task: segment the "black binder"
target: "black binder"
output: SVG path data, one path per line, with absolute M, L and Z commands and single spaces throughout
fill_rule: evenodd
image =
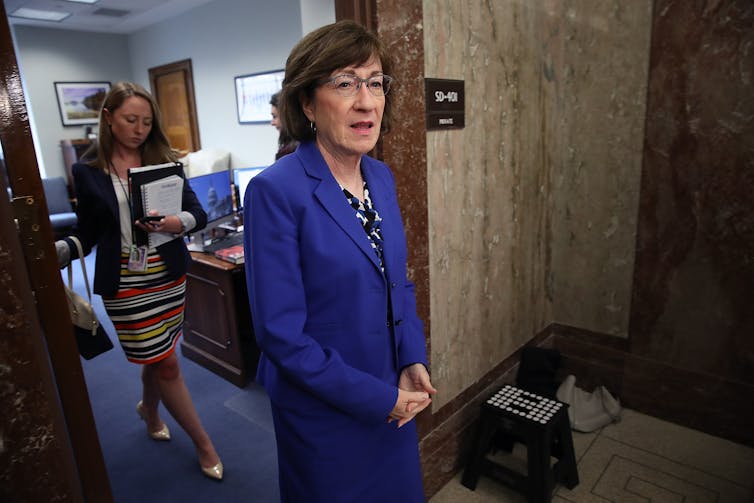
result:
M 128 182 L 131 201 L 132 221 L 138 220 L 144 216 L 145 212 L 143 203 L 141 185 L 173 175 L 177 175 L 185 179 L 182 162 L 171 162 L 169 163 L 133 168 L 128 168 Z M 134 234 L 136 246 L 148 245 L 148 236 L 146 232 L 139 229 L 134 226 Z

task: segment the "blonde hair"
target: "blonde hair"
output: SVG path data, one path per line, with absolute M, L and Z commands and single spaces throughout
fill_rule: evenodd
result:
M 150 105 L 152 113 L 152 126 L 149 134 L 140 147 L 142 162 L 147 165 L 176 161 L 178 157 L 175 151 L 171 147 L 162 126 L 161 116 L 157 102 L 146 89 L 136 83 L 120 81 L 113 85 L 104 98 L 99 115 L 99 127 L 98 142 L 91 147 L 82 157 L 92 157 L 88 160 L 92 165 L 108 171 L 113 151 L 113 135 L 110 127 L 104 117 L 104 109 L 108 110 L 112 114 L 124 103 L 127 98 L 135 96 L 145 99 Z

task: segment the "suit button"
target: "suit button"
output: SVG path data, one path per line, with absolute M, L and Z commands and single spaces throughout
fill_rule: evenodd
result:
M 394 282 L 392 283 L 391 284 L 391 288 L 396 288 L 397 286 L 398 285 Z
M 389 320 L 386 323 L 386 325 L 389 329 L 391 326 L 391 322 Z

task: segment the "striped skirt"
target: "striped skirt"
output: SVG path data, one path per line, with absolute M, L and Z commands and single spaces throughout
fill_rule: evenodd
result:
M 128 254 L 121 255 L 120 283 L 118 293 L 113 297 L 103 298 L 105 309 L 115 328 L 120 343 L 129 361 L 141 364 L 147 364 L 157 362 L 172 354 L 178 339 L 182 332 L 184 313 L 186 282 L 185 275 L 176 280 L 170 280 L 166 265 L 157 251 L 153 249 L 149 253 L 147 270 L 142 272 L 128 271 Z

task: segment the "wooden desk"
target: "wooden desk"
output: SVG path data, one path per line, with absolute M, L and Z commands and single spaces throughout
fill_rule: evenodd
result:
M 240 387 L 244 387 L 255 374 L 259 352 L 254 339 L 243 266 L 225 262 L 207 254 L 192 252 L 193 261 L 188 270 L 184 329 L 181 345 L 183 355 Z

